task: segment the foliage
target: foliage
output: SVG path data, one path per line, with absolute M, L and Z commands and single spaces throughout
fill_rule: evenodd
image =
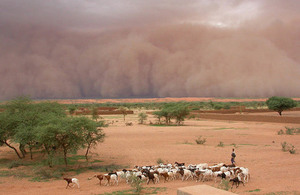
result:
M 222 180 L 218 187 L 220 189 L 228 191 L 230 187 L 229 186 L 229 181 L 224 179 L 222 179 Z
M 156 162 L 158 163 L 156 164 L 162 164 L 160 163 L 164 164 L 164 160 L 163 160 L 160 158 L 158 158 Z
M 123 106 L 119 107 L 119 112 L 120 110 L 123 116 L 124 121 L 125 123 L 125 116 L 127 115 L 127 111 L 128 109 L 126 107 Z
M 17 161 L 13 161 L 9 163 L 8 168 L 11 169 L 17 167 L 22 166 L 25 164 L 21 161 L 19 160 Z
M 202 136 L 197 136 L 199 137 L 195 140 L 197 144 L 201 144 L 202 145 L 206 142 L 206 138 L 202 138 Z
M 221 140 L 217 146 L 220 147 L 224 147 L 224 144 Z
M 282 151 L 286 152 L 287 151 L 291 152 L 289 153 L 291 154 L 295 154 L 296 152 L 295 146 L 291 144 L 288 144 L 287 142 L 283 142 L 281 143 L 282 149 Z
M 29 153 L 25 150 L 29 149 L 31 159 L 33 159 L 33 150 L 45 153 L 48 160 L 48 165 L 51 167 L 56 156 L 63 154 L 65 165 L 67 165 L 67 155 L 70 153 L 75 153 L 80 149 L 87 148 L 86 159 L 90 148 L 103 141 L 105 135 L 99 127 L 106 126 L 103 121 L 98 122 L 82 117 L 67 117 L 63 106 L 54 102 L 49 102 L 33 103 L 28 97 L 22 97 L 9 101 L 6 105 L 4 111 L 0 113 L 0 141 L 1 145 L 5 145 L 14 150 L 18 157 L 22 160 Z M 19 145 L 19 150 L 14 146 Z
M 297 106 L 297 102 L 290 98 L 284 97 L 272 96 L 274 97 L 269 98 L 266 102 L 267 105 L 270 110 L 273 110 L 279 113 L 280 117 L 282 115 L 282 111 L 290 109 Z
M 144 182 L 144 181 L 140 179 L 140 178 L 135 175 L 132 175 L 129 179 L 131 182 L 131 184 L 130 184 L 133 189 L 134 192 L 138 194 L 140 193 L 143 188 L 142 185 Z
M 153 112 L 153 114 L 159 119 L 159 123 L 161 118 L 165 118 L 165 122 L 168 126 L 169 125 L 171 124 L 171 120 L 172 118 L 176 119 L 177 126 L 178 125 L 180 125 L 189 114 L 189 110 L 187 105 L 183 103 L 168 103 L 170 104 L 165 104 L 161 110 L 159 111 Z
M 145 120 L 147 120 L 148 115 L 145 113 L 139 113 L 138 116 L 139 120 L 138 118 L 140 124 L 143 124 Z
M 158 194 L 158 192 L 162 192 L 166 190 L 166 187 L 146 187 L 142 189 L 141 193 L 137 193 L 130 189 L 131 190 L 115 191 L 111 193 L 105 193 L 102 195 L 127 195 L 144 194 Z
M 289 150 L 290 154 L 295 154 L 296 152 L 296 150 L 294 146 L 292 144 L 291 147 Z
M 278 131 L 277 134 L 280 135 L 284 134 L 284 131 L 282 129 Z
M 253 189 L 255 190 L 250 190 L 247 192 L 260 192 L 262 190 L 258 189 Z
M 97 107 L 93 107 L 92 110 L 92 119 L 96 120 L 97 121 L 99 117 L 98 110 L 98 108 Z

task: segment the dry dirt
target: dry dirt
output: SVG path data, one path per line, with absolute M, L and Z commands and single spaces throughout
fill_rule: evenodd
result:
M 159 157 L 166 162 L 173 163 L 176 161 L 188 164 L 194 164 L 207 162 L 211 165 L 218 162 L 230 163 L 230 155 L 233 146 L 230 144 L 236 144 L 236 161 L 238 166 L 248 167 L 251 175 L 250 182 L 231 191 L 240 194 L 265 194 L 271 192 L 281 192 L 279 191 L 291 192 L 296 191 L 300 194 L 300 170 L 299 166 L 300 162 L 299 150 L 300 146 L 300 135 L 276 135 L 278 131 L 286 126 L 299 128 L 300 124 L 286 124 L 272 123 L 231 121 L 203 120 L 192 119 L 185 122 L 183 126 L 177 126 L 161 127 L 137 124 L 137 114 L 126 116 L 126 121 L 135 123 L 133 126 L 125 126 L 121 116 L 105 116 L 105 120 L 114 121 L 115 123 L 104 129 L 107 136 L 105 142 L 97 146 L 92 152 L 94 153 L 93 157 L 105 161 L 101 164 L 112 164 L 127 165 L 131 168 L 136 165 L 155 165 Z M 31 182 L 26 179 L 17 179 L 13 177 L 0 177 L 0 194 L 70 194 L 74 195 L 79 194 L 100 194 L 106 192 L 112 192 L 131 188 L 122 180 L 118 186 L 99 186 L 97 179 L 88 180 L 87 178 L 98 172 L 87 172 L 82 174 L 73 176 L 79 179 L 81 185 L 80 189 L 75 188 L 65 189 L 66 182 L 62 180 L 55 180 L 48 182 Z M 188 186 L 199 185 L 194 181 L 190 180 L 186 181 L 176 180 L 178 181 L 162 182 L 154 185 L 150 183 L 148 187 L 167 187 L 166 191 L 159 194 L 176 194 L 177 188 Z M 281 142 L 285 141 L 294 145 L 297 150 L 296 155 L 281 151 Z M 0 152 L 1 158 L 15 158 L 14 153 L 5 147 L 1 147 Z M 201 135 L 206 138 L 207 142 L 203 145 L 197 145 L 194 140 Z M 212 181 L 204 183 L 213 186 L 218 186 Z M 224 143 L 225 147 L 217 147 L 220 141 Z M 154 117 L 147 120 L 154 122 Z M 257 189 L 260 191 L 252 192 L 248 192 Z

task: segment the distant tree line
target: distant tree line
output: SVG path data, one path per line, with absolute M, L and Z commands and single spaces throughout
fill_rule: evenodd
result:
M 46 154 L 49 167 L 53 166 L 53 158 L 61 154 L 64 159 L 65 165 L 67 165 L 67 156 L 72 152 L 76 152 L 80 149 L 86 149 L 85 156 L 88 161 L 88 154 L 91 148 L 97 144 L 104 141 L 105 134 L 101 128 L 105 126 L 103 121 L 98 122 L 85 117 L 71 117 L 67 116 L 65 109 L 61 104 L 50 102 L 33 103 L 33 101 L 26 97 L 20 97 L 6 103 L 2 108 L 4 108 L 0 114 L 0 145 L 9 147 L 15 152 L 19 159 L 23 159 L 30 155 L 30 158 L 33 159 L 33 151 Z

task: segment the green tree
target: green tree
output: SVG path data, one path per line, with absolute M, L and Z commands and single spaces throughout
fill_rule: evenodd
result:
M 270 110 L 273 110 L 279 113 L 280 117 L 282 115 L 282 111 L 290 109 L 297 106 L 297 102 L 290 98 L 284 97 L 272 96 L 274 97 L 269 98 L 266 102 L 267 105 Z
M 122 105 L 119 109 L 119 112 L 120 110 L 123 116 L 124 121 L 125 123 L 125 117 L 127 114 L 127 108 L 123 106 Z
M 17 142 L 19 146 L 19 152 L 17 149 L 12 143 L 15 142 L 15 136 L 18 132 L 20 130 L 20 126 L 24 126 L 25 123 L 27 118 L 27 113 L 30 109 L 32 105 L 32 101 L 27 97 L 19 97 L 17 98 L 12 100 L 8 102 L 5 106 L 5 111 L 1 114 L 0 131 L 0 135 L 1 143 L 5 145 L 14 150 L 19 158 L 25 158 L 26 151 L 25 150 L 25 144 L 21 142 Z
M 187 105 L 182 103 L 168 103 L 170 104 L 165 104 L 161 110 L 159 111 L 153 112 L 153 113 L 156 117 L 160 119 L 160 118 L 164 117 L 165 119 L 166 124 L 168 125 L 171 123 L 171 119 L 174 118 L 176 119 L 176 123 L 179 125 L 182 123 L 189 113 L 189 110 Z
M 92 118 L 97 121 L 99 117 L 98 110 L 98 108 L 97 107 L 93 107 L 92 110 Z
M 143 124 L 145 119 L 146 121 L 148 116 L 146 113 L 139 113 L 139 116 L 138 114 L 140 124 Z
M 12 139 L 15 134 L 13 121 L 12 117 L 5 112 L 1 113 L 0 114 L 0 144 L 1 146 L 5 145 L 14 150 L 18 157 L 19 159 L 20 157 L 21 160 L 22 156 L 18 150 L 17 149 L 11 142 Z
M 154 110 L 153 115 L 155 115 L 159 122 L 160 125 L 161 123 L 161 119 L 163 116 L 162 117 L 162 112 L 160 111 L 155 111 Z
M 171 109 L 171 116 L 175 118 L 176 120 L 177 125 L 180 125 L 189 114 L 189 110 L 187 106 L 188 105 L 181 104 L 180 104 L 173 106 Z
M 70 106 L 69 107 L 69 113 L 71 116 L 75 113 L 76 109 L 76 106 L 72 105 Z
M 77 129 L 77 131 L 81 131 L 81 136 L 82 140 L 80 142 L 82 143 L 82 147 L 85 148 L 86 148 L 85 157 L 88 162 L 88 154 L 91 148 L 99 143 L 103 142 L 105 137 L 105 134 L 101 128 L 101 127 L 105 127 L 105 125 L 104 121 L 102 121 L 96 122 L 85 117 L 78 117 L 80 118 L 76 118 L 73 122 L 73 129 Z

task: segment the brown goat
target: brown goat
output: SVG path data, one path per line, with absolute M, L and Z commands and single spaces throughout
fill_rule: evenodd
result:
M 104 178 L 104 175 L 101 174 L 97 175 L 96 174 L 93 176 L 99 179 L 99 184 L 101 187 L 101 182 Z
M 164 173 L 160 173 L 159 175 L 164 177 L 164 182 L 169 181 L 169 174 L 166 172 L 162 172 Z
M 75 183 L 78 187 L 79 189 L 79 183 L 78 179 L 74 178 L 63 178 L 66 182 L 67 180 L 67 184 L 66 189 L 69 187 L 71 187 L 70 185 L 72 182 L 75 186 Z

